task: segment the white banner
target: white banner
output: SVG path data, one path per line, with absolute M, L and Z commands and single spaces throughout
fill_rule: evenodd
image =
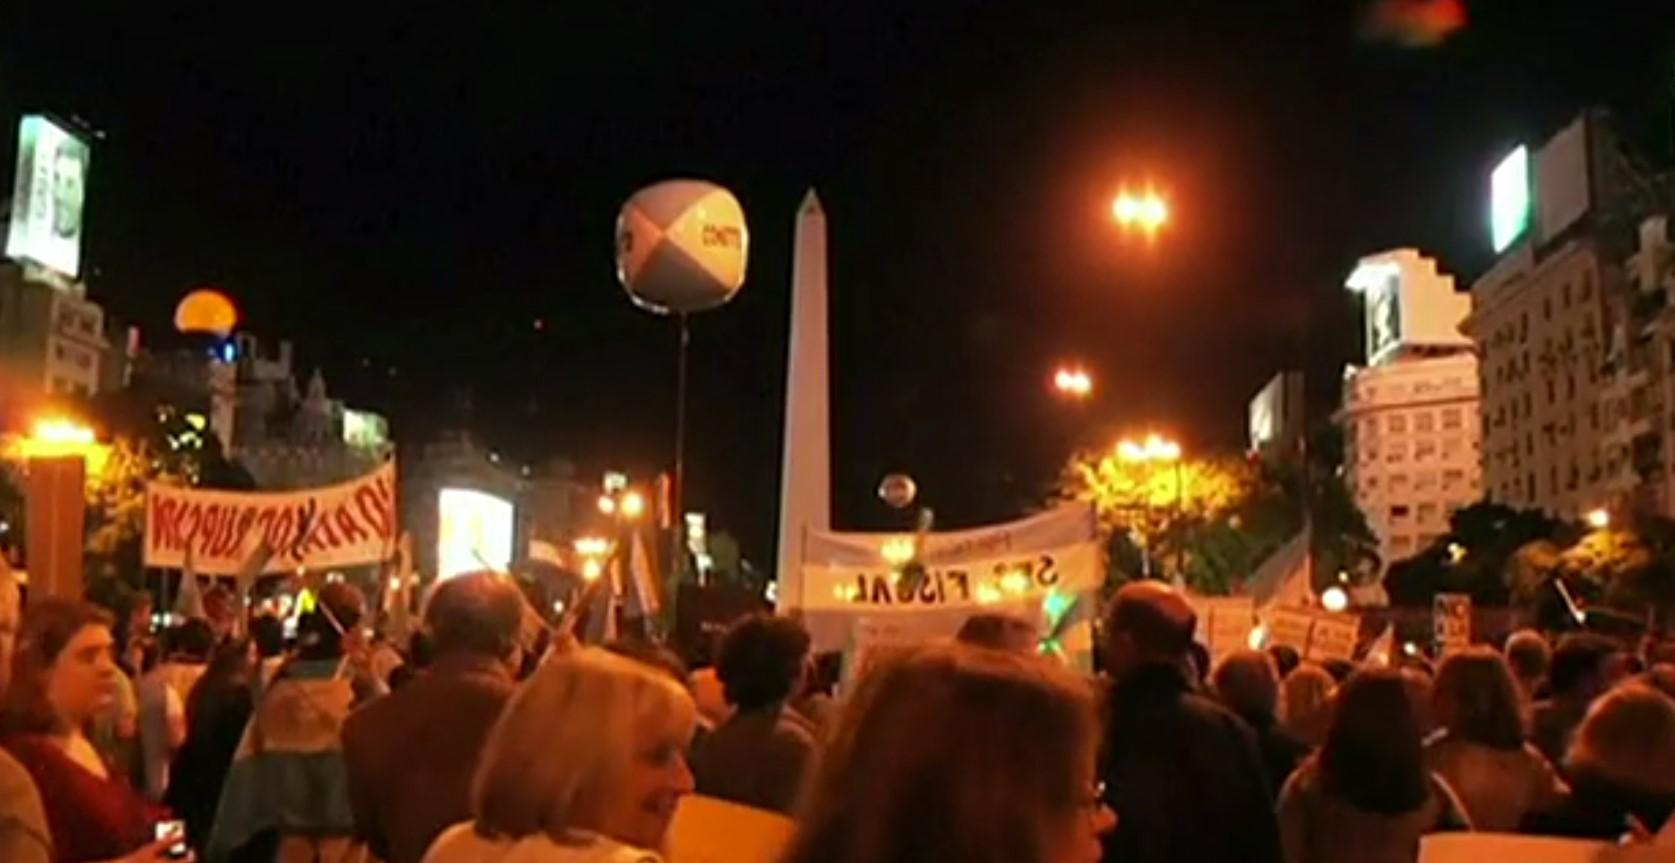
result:
M 282 572 L 304 567 L 318 569 L 378 562 L 392 556 L 398 528 L 395 466 L 393 460 L 371 473 L 350 482 L 322 488 L 283 492 L 235 492 L 203 490 L 148 483 L 144 562 L 149 567 L 183 568 L 188 547 L 192 549 L 194 571 L 206 575 L 236 575 L 263 539 L 273 551 L 263 572 Z
M 1303 659 L 1313 661 L 1332 659 L 1353 660 L 1359 633 L 1359 617 L 1351 614 L 1335 614 L 1303 608 L 1274 608 L 1267 615 L 1268 643 L 1288 645 L 1296 649 Z
M 1019 521 L 983 529 L 927 534 L 918 555 L 925 568 L 925 578 L 915 586 L 905 584 L 885 553 L 913 540 L 912 535 L 811 532 L 806 538 L 803 569 L 805 609 L 816 611 L 851 611 L 874 615 L 931 610 L 971 610 L 1039 600 L 1051 591 L 1077 593 L 1097 589 L 1105 577 L 1092 507 L 1071 505 Z
M 1212 597 L 1192 595 L 1188 596 L 1197 617 L 1195 639 L 1208 649 L 1215 664 L 1229 653 L 1250 648 L 1250 636 L 1256 621 L 1254 602 L 1251 597 Z

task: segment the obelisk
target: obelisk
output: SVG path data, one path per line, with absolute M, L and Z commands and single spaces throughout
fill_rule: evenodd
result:
M 787 371 L 777 563 L 778 607 L 781 611 L 805 607 L 805 597 L 801 567 L 803 542 L 809 530 L 827 530 L 830 526 L 830 473 L 827 296 L 827 245 L 825 216 L 815 191 L 810 188 L 800 205 L 796 221 L 791 303 L 791 319 Z

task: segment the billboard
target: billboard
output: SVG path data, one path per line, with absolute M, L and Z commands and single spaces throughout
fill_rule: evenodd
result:
M 444 488 L 438 493 L 439 516 L 437 574 L 441 580 L 465 573 L 487 569 L 507 570 L 512 561 L 515 509 L 510 501 L 481 491 L 457 488 Z
M 388 423 L 385 418 L 375 413 L 350 409 L 345 409 L 343 413 L 342 437 L 345 444 L 353 447 L 366 448 L 379 448 L 389 443 Z
M 1588 120 L 1585 116 L 1574 121 L 1551 139 L 1537 152 L 1535 159 L 1535 203 L 1539 219 L 1539 237 L 1544 243 L 1554 238 L 1585 215 L 1591 207 Z
M 79 274 L 85 192 L 90 155 L 87 143 L 40 114 L 23 116 L 19 129 L 19 147 L 12 207 L 5 254 L 13 259 L 28 260 L 73 278 Z
M 1252 400 L 1248 409 L 1248 425 L 1251 451 L 1266 457 L 1283 455 L 1294 450 L 1301 436 L 1303 389 L 1303 378 L 1300 372 L 1283 372 L 1274 376 Z
M 1398 347 L 1404 335 L 1402 301 L 1402 273 L 1399 267 L 1388 266 L 1378 270 L 1378 278 L 1364 290 L 1366 349 L 1369 364 L 1377 364 L 1384 355 Z
M 1499 254 L 1527 232 L 1531 213 L 1531 190 L 1529 156 L 1527 148 L 1521 145 L 1508 154 L 1494 169 L 1491 175 L 1490 226 L 1493 251 Z

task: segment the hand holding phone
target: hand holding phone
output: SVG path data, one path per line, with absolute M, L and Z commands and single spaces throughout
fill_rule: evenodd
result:
M 174 843 L 168 846 L 166 856 L 170 859 L 181 860 L 187 858 L 190 852 L 186 842 L 185 825 L 181 819 L 158 821 L 154 827 L 154 838 L 159 841 L 174 839 Z

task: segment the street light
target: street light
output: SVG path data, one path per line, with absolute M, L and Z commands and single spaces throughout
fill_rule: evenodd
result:
M 1597 530 L 1603 530 L 1609 527 L 1611 523 L 1611 517 L 1609 511 L 1603 508 L 1597 508 L 1588 512 L 1585 517 L 1589 526 Z
M 645 509 L 645 498 L 637 491 L 629 490 L 622 494 L 620 506 L 622 515 L 629 520 L 637 519 L 642 515 Z
M 1123 439 L 1116 445 L 1116 454 L 1121 461 L 1136 464 L 1170 464 L 1174 466 L 1175 480 L 1175 492 L 1174 509 L 1177 521 L 1183 508 L 1184 499 L 1184 484 L 1181 461 L 1182 449 L 1179 443 L 1165 438 L 1156 433 L 1149 433 L 1141 440 Z M 1150 537 L 1146 543 L 1148 547 L 1141 558 L 1145 576 L 1150 576 Z M 1176 579 L 1181 577 L 1184 551 L 1178 543 L 1176 557 Z M 1145 504 L 1147 510 L 1154 509 L 1148 487 Z
M 1092 380 L 1090 375 L 1085 369 L 1078 366 L 1064 366 L 1057 369 L 1053 377 L 1053 386 L 1056 392 L 1062 396 L 1079 400 L 1087 398 L 1091 394 Z
M 1349 595 L 1341 586 L 1333 585 L 1322 592 L 1320 599 L 1323 607 L 1329 612 L 1338 613 L 1345 611 L 1349 604 Z
M 1122 228 L 1142 231 L 1149 236 L 1154 234 L 1168 222 L 1170 215 L 1169 206 L 1155 190 L 1148 189 L 1144 192 L 1134 193 L 1125 189 L 1120 192 L 1112 202 L 1112 216 Z

